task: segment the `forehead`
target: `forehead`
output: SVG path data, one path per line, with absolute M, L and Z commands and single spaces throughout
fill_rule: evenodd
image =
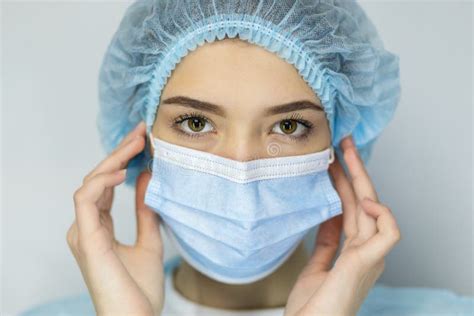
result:
M 230 106 L 239 106 L 243 104 L 255 105 L 260 104 L 278 104 L 303 99 L 319 102 L 319 99 L 311 88 L 304 80 L 293 65 L 271 52 L 261 47 L 239 39 L 226 39 L 202 45 L 188 53 L 175 68 L 162 92 L 162 99 L 178 95 L 184 95 Z

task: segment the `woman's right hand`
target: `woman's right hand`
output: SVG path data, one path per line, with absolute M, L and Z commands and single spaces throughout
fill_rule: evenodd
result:
M 135 245 L 131 246 L 122 244 L 115 239 L 113 222 L 111 214 L 114 187 L 125 180 L 125 168 L 129 160 L 142 151 L 145 145 L 145 125 L 142 121 L 121 143 L 114 151 L 84 178 L 82 186 L 74 192 L 75 219 L 67 234 L 67 241 L 78 264 L 93 301 L 97 315 L 159 315 L 163 307 L 163 250 L 159 227 L 160 219 L 156 213 L 144 204 L 145 191 L 151 176 L 147 171 L 137 177 L 136 196 L 137 236 Z

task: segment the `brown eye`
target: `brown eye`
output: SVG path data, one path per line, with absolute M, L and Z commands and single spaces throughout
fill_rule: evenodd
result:
M 282 120 L 280 123 L 280 129 L 286 134 L 292 134 L 297 128 L 298 123 L 294 120 Z
M 290 138 L 301 137 L 308 133 L 312 128 L 312 124 L 307 121 L 301 121 L 294 119 L 289 118 L 281 120 L 275 123 L 272 129 L 272 133 L 278 134 L 285 135 Z
M 199 135 L 203 135 L 209 132 L 215 131 L 211 122 L 207 118 L 195 115 L 189 115 L 186 117 L 184 116 L 180 117 L 178 121 L 175 121 L 183 132 L 187 134 Z
M 191 131 L 195 132 L 199 132 L 203 130 L 205 126 L 206 122 L 203 119 L 199 118 L 195 117 L 197 118 L 191 118 L 187 120 L 188 122 L 188 124 L 187 124 Z

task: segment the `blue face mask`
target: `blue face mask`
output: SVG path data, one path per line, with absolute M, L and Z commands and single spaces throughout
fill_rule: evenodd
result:
M 294 156 L 267 158 L 241 162 L 205 152 L 169 143 L 154 137 L 150 134 L 154 151 L 151 178 L 145 196 L 145 203 L 161 216 L 163 225 L 168 236 L 185 260 L 196 269 L 211 278 L 224 283 L 235 284 L 251 283 L 267 276 L 283 264 L 296 248 L 310 229 L 329 219 L 342 213 L 340 199 L 331 182 L 327 168 L 334 159 L 334 152 L 332 147 L 320 152 Z

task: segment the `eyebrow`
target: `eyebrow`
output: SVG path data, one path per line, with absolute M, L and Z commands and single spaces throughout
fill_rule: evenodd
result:
M 164 104 L 177 104 L 199 110 L 210 112 L 220 116 L 225 117 L 226 113 L 224 109 L 220 106 L 209 102 L 202 101 L 188 97 L 182 96 L 176 96 L 165 99 L 161 102 Z M 319 104 L 306 100 L 300 100 L 270 107 L 265 110 L 264 114 L 268 116 L 300 110 L 309 109 L 317 111 L 324 111 L 323 107 Z

